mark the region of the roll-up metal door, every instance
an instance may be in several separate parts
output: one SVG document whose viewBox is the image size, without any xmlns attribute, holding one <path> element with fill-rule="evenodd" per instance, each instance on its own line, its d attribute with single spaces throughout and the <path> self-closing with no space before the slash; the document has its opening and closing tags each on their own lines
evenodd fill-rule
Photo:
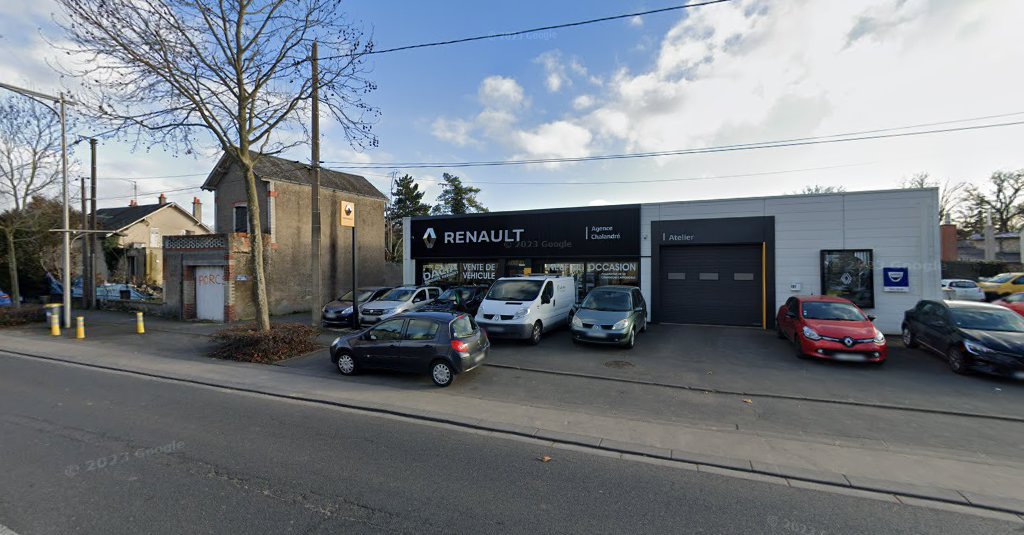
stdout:
<svg viewBox="0 0 1024 535">
<path fill-rule="evenodd" d="M 715 245 L 663 246 L 660 251 L 660 309 L 654 312 L 659 322 L 749 326 L 762 326 L 762 245 L 752 245 Z"/>
</svg>

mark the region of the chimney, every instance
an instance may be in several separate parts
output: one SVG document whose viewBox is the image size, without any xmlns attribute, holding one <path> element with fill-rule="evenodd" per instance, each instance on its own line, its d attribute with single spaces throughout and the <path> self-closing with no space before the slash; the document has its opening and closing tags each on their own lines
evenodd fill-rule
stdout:
<svg viewBox="0 0 1024 535">
<path fill-rule="evenodd" d="M 192 215 L 197 221 L 202 222 L 202 206 L 201 201 L 195 196 L 192 205 Z"/>
<path fill-rule="evenodd" d="M 133 199 L 131 201 L 130 199 L 129 205 L 130 207 L 134 207 L 137 206 L 137 201 Z"/>
<path fill-rule="evenodd" d="M 158 199 L 159 205 L 163 205 L 167 204 L 167 199 L 165 195 L 166 194 L 161 193 Z"/>
</svg>

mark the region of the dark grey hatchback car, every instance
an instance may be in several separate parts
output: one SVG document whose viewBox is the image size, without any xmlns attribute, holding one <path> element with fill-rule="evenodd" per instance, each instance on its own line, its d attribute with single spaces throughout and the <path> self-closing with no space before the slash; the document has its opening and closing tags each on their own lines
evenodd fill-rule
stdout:
<svg viewBox="0 0 1024 535">
<path fill-rule="evenodd" d="M 330 351 L 332 361 L 342 375 L 351 375 L 365 369 L 391 370 L 430 374 L 434 384 L 443 387 L 450 385 L 456 375 L 472 370 L 481 364 L 486 357 L 490 344 L 486 335 L 469 314 L 442 312 L 409 312 L 390 318 L 359 333 L 337 338 L 332 345 Z"/>
</svg>

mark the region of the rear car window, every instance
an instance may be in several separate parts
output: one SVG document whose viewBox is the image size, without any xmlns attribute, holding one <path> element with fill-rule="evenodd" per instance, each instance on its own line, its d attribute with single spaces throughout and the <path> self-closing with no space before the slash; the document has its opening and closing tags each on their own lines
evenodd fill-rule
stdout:
<svg viewBox="0 0 1024 535">
<path fill-rule="evenodd" d="M 976 283 L 969 281 L 956 281 L 952 283 L 951 282 L 951 286 L 957 288 L 973 288 L 977 287 Z"/>
<path fill-rule="evenodd" d="M 410 319 L 406 329 L 405 340 L 415 340 L 419 341 L 432 340 L 436 337 L 439 325 L 433 321 L 422 319 Z"/>
<path fill-rule="evenodd" d="M 452 321 L 451 326 L 452 334 L 453 338 L 464 338 L 473 335 L 477 330 L 477 325 L 474 319 L 467 315 L 462 315 Z"/>
</svg>

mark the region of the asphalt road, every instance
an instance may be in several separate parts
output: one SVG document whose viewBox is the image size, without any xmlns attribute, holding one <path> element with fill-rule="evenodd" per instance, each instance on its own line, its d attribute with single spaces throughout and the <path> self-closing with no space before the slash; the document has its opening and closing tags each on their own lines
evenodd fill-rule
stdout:
<svg viewBox="0 0 1024 535">
<path fill-rule="evenodd" d="M 623 460 L 525 442 L 310 405 L 52 363 L 0 356 L 0 524 L 18 533 L 345 533 L 510 532 L 579 533 L 1019 533 L 1022 526 L 987 518 Z"/>
</svg>

